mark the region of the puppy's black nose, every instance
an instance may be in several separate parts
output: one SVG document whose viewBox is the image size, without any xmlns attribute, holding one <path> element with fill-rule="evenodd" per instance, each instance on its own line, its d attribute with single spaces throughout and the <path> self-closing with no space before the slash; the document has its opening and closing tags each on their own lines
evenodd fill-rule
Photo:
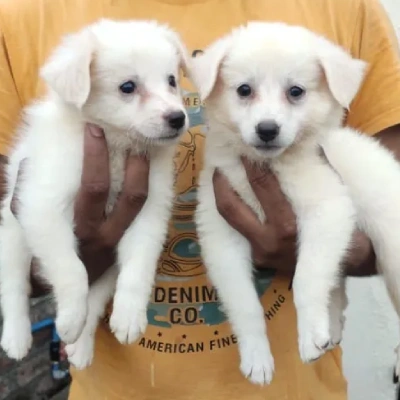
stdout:
<svg viewBox="0 0 400 400">
<path fill-rule="evenodd" d="M 169 126 L 174 129 L 180 129 L 184 126 L 186 117 L 183 111 L 175 111 L 166 115 L 165 118 L 168 123 Z"/>
<path fill-rule="evenodd" d="M 276 138 L 279 134 L 280 127 L 279 126 L 276 122 L 267 120 L 261 122 L 256 126 L 256 130 L 257 134 L 262 141 L 265 142 L 269 142 Z"/>
</svg>

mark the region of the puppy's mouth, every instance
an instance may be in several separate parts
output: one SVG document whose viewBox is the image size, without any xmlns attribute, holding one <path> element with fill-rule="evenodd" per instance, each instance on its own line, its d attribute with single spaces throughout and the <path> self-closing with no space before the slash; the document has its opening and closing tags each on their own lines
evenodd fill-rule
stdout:
<svg viewBox="0 0 400 400">
<path fill-rule="evenodd" d="M 156 140 L 163 141 L 168 141 L 176 139 L 182 134 L 180 133 L 182 132 L 178 131 L 171 134 L 164 136 L 162 136 L 156 139 Z"/>
<path fill-rule="evenodd" d="M 261 151 L 272 151 L 281 150 L 282 148 L 283 147 L 275 144 L 260 144 L 254 146 L 255 149 Z"/>
<path fill-rule="evenodd" d="M 259 157 L 264 158 L 273 158 L 278 157 L 284 152 L 286 148 L 284 146 L 276 144 L 270 143 L 264 143 L 262 144 L 255 144 L 252 146 L 255 152 Z"/>
<path fill-rule="evenodd" d="M 181 135 L 181 131 L 177 131 L 166 135 L 155 137 L 150 137 L 146 135 L 139 133 L 138 138 L 142 141 L 147 143 L 162 144 L 172 142 L 179 138 Z"/>
</svg>

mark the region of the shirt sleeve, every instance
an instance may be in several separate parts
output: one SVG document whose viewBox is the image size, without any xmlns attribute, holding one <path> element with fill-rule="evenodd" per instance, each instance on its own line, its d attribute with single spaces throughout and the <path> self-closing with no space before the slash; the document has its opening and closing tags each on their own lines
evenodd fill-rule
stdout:
<svg viewBox="0 0 400 400">
<path fill-rule="evenodd" d="M 21 103 L 13 77 L 4 36 L 2 31 L 0 29 L 0 154 L 6 156 L 12 144 L 16 128 L 19 121 L 21 109 Z"/>
<path fill-rule="evenodd" d="M 400 123 L 400 51 L 394 28 L 379 0 L 360 0 L 360 5 L 355 26 L 352 53 L 370 64 L 363 85 L 350 108 L 347 118 L 347 124 L 368 134 L 373 135 L 385 129 Z"/>
</svg>

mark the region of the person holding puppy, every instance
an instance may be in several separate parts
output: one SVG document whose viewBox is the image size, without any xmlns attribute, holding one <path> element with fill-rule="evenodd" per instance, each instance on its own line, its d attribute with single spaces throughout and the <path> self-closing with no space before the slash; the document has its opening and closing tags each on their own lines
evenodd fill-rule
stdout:
<svg viewBox="0 0 400 400">
<path fill-rule="evenodd" d="M 271 385 L 262 388 L 252 385 L 239 373 L 236 340 L 225 317 L 219 307 L 218 296 L 207 279 L 200 255 L 195 229 L 196 187 L 201 169 L 204 134 L 201 103 L 194 87 L 184 78 L 184 99 L 190 118 L 190 128 L 177 148 L 175 162 L 177 171 L 175 203 L 167 242 L 159 262 L 158 275 L 148 309 L 149 325 L 144 335 L 132 346 L 120 346 L 108 328 L 107 317 L 98 329 L 93 365 L 84 371 L 74 371 L 70 399 L 197 399 L 292 399 L 310 398 L 333 400 L 346 399 L 346 385 L 340 366 L 340 349 L 335 349 L 312 364 L 302 365 L 298 354 L 296 320 L 291 290 L 291 281 L 296 259 L 296 219 L 275 178 L 269 171 L 255 170 L 244 160 L 249 180 L 268 217 L 268 224 L 261 225 L 250 209 L 241 202 L 222 175 L 215 173 L 214 184 L 218 209 L 228 222 L 248 239 L 252 245 L 254 262 L 259 271 L 256 283 L 267 321 L 272 350 L 276 364 L 276 373 Z M 117 19 L 154 19 L 166 23 L 179 32 L 194 56 L 214 40 L 237 26 L 250 20 L 280 21 L 309 28 L 347 49 L 353 56 L 367 61 L 370 66 L 362 88 L 347 114 L 346 124 L 378 138 L 400 158 L 400 57 L 394 33 L 387 16 L 377 0 L 149 0 L 142 2 L 127 0 L 82 0 L 24 1 L 1 0 L 0 5 L 1 62 L 0 83 L 2 106 L 0 116 L 0 150 L 4 166 L 22 108 L 44 92 L 44 85 L 38 79 L 38 69 L 63 35 L 76 30 L 102 17 Z M 125 211 L 125 220 L 104 221 L 103 217 L 108 191 L 108 151 L 102 131 L 88 124 L 85 134 L 85 150 L 82 183 L 75 207 L 76 231 L 81 243 L 80 253 L 93 282 L 114 262 L 113 245 L 117 244 L 128 222 L 132 221 L 147 199 L 148 161 L 137 158 L 128 159 L 126 175 L 131 181 L 120 205 Z M 357 232 L 354 248 L 347 260 L 347 274 L 361 276 L 375 273 L 374 253 L 368 239 Z"/>
</svg>

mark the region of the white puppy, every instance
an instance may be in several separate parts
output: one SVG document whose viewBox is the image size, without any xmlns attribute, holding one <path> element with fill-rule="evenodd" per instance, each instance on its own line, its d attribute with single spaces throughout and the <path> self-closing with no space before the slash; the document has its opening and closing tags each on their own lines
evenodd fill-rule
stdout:
<svg viewBox="0 0 400 400">
<path fill-rule="evenodd" d="M 8 194 L 1 209 L 1 302 L 4 319 L 4 326 L 1 344 L 9 356 L 18 359 L 26 354 L 31 344 L 28 301 L 30 260 L 33 255 L 40 261 L 43 275 L 53 287 L 57 308 L 56 326 L 61 339 L 69 344 L 79 341 L 67 348 L 71 361 L 79 367 L 84 367 L 91 361 L 93 349 L 93 337 L 99 318 L 116 287 L 111 327 L 120 342 L 131 343 L 145 330 L 147 322 L 146 311 L 158 259 L 165 239 L 173 194 L 173 157 L 177 140 L 187 127 L 187 118 L 177 83 L 180 75 L 180 67 L 186 67 L 187 56 L 178 36 L 171 30 L 154 22 L 138 21 L 117 22 L 109 20 L 102 20 L 77 33 L 66 37 L 42 69 L 41 74 L 51 92 L 46 98 L 26 110 L 26 123 L 20 130 L 20 138 L 10 157 L 8 169 Z M 106 213 L 110 213 L 124 181 L 124 167 L 127 151 L 135 154 L 146 153 L 150 159 L 150 174 L 148 199 L 140 213 L 125 233 L 117 249 L 119 272 L 114 266 L 96 283 L 89 293 L 87 273 L 77 253 L 78 245 L 74 232 L 73 203 L 80 185 L 83 155 L 84 124 L 88 122 L 96 124 L 104 129 L 110 156 L 110 177 L 111 185 Z M 18 223 L 10 210 L 10 204 L 15 185 L 20 162 L 24 157 L 28 159 L 18 192 Z"/>
<path fill-rule="evenodd" d="M 206 142 L 205 166 L 200 182 L 197 221 L 203 256 L 211 278 L 216 287 L 238 340 L 242 371 L 252 382 L 262 384 L 271 382 L 274 365 L 266 332 L 264 312 L 252 282 L 251 249 L 246 239 L 231 227 L 219 214 L 216 207 L 212 183 L 212 174 L 216 167 L 226 176 L 235 190 L 263 221 L 266 217 L 250 186 L 239 157 L 244 156 L 258 164 L 268 163 L 279 179 L 282 189 L 290 201 L 297 217 L 299 235 L 298 258 L 293 286 L 294 300 L 298 316 L 299 349 L 302 360 L 306 362 L 314 360 L 340 341 L 343 321 L 342 314 L 345 299 L 340 265 L 350 244 L 355 225 L 355 211 L 347 190 L 338 176 L 320 156 L 318 142 L 328 129 L 341 127 L 344 112 L 358 91 L 364 75 L 365 62 L 352 58 L 339 47 L 303 28 L 277 23 L 254 23 L 239 28 L 210 46 L 203 55 L 193 60 L 192 75 L 206 106 L 209 129 Z"/>
<path fill-rule="evenodd" d="M 377 259 L 377 269 L 383 275 L 391 300 L 398 315 L 400 318 L 400 164 L 391 153 L 374 139 L 348 128 L 329 131 L 322 139 L 321 144 L 329 162 L 338 173 L 348 188 L 357 212 L 357 222 L 359 229 L 365 232 L 372 242 Z M 400 345 L 397 349 L 396 376 L 400 376 Z"/>
</svg>

